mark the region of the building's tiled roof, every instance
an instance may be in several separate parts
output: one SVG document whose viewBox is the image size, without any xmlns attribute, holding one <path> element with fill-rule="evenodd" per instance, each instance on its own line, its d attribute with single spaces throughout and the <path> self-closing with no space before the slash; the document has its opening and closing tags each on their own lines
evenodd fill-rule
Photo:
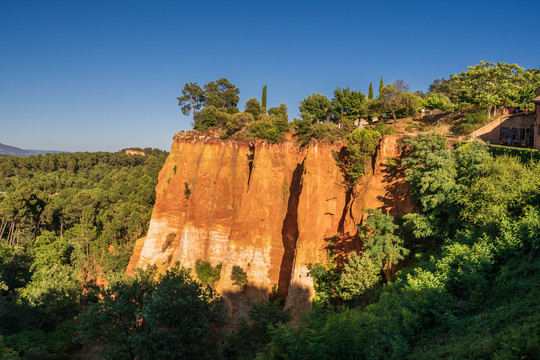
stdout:
<svg viewBox="0 0 540 360">
<path fill-rule="evenodd" d="M 532 100 L 533 103 L 540 103 L 540 96 L 537 97 Z"/>
</svg>

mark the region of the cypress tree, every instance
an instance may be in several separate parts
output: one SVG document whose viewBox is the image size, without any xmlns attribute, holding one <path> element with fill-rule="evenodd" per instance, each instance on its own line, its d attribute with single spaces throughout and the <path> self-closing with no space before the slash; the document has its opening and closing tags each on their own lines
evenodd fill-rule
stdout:
<svg viewBox="0 0 540 360">
<path fill-rule="evenodd" d="M 384 87 L 383 79 L 382 75 L 381 78 L 379 88 L 379 96 L 381 92 Z"/>
<path fill-rule="evenodd" d="M 267 103 L 267 87 L 266 83 L 263 87 L 262 96 L 261 107 L 262 105 L 263 110 L 265 113 L 266 115 Z"/>
<path fill-rule="evenodd" d="M 370 82 L 368 95 L 368 99 L 372 100 L 374 97 L 372 82 Z"/>
</svg>

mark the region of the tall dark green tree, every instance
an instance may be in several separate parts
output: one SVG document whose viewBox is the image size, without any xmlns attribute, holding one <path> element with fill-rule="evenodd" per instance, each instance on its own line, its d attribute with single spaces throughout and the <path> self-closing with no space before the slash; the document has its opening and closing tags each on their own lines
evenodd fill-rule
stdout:
<svg viewBox="0 0 540 360">
<path fill-rule="evenodd" d="M 429 92 L 442 94 L 448 97 L 454 104 L 463 103 L 467 103 L 487 105 L 507 105 L 528 107 L 532 106 L 531 100 L 536 96 L 535 91 L 540 85 L 540 69 L 526 69 L 522 68 L 516 64 L 496 63 L 481 61 L 477 65 L 467 67 L 467 70 L 457 74 L 451 75 L 448 80 L 444 78 L 434 80 L 433 84 L 429 85 Z"/>
<path fill-rule="evenodd" d="M 274 115 L 280 117 L 282 117 L 287 120 L 288 118 L 288 113 L 286 104 L 281 103 L 279 107 L 276 107 L 268 109 L 268 114 L 270 115 Z"/>
<path fill-rule="evenodd" d="M 221 78 L 219 79 L 205 84 L 204 88 L 206 99 L 206 106 L 214 106 L 218 109 L 223 108 L 233 108 L 237 107 L 239 100 L 239 96 L 240 90 L 227 79 L 225 78 Z"/>
<path fill-rule="evenodd" d="M 262 95 L 262 99 L 261 101 L 263 110 L 266 114 L 267 104 L 267 86 L 266 83 L 263 87 Z"/>
<path fill-rule="evenodd" d="M 217 116 L 218 111 L 214 104 L 206 107 L 195 115 L 194 120 L 194 129 L 200 131 L 205 131 L 218 125 L 218 121 Z"/>
<path fill-rule="evenodd" d="M 193 111 L 194 115 L 204 105 L 205 101 L 205 94 L 201 87 L 196 83 L 189 82 L 185 84 L 182 90 L 182 96 L 177 98 L 183 114 L 187 116 Z"/>
<path fill-rule="evenodd" d="M 313 119 L 313 122 L 328 120 L 332 113 L 333 109 L 331 101 L 325 96 L 321 94 L 313 94 L 304 99 L 300 104 L 300 113 L 303 118 L 310 117 Z"/>
<path fill-rule="evenodd" d="M 368 98 L 369 100 L 373 100 L 374 96 L 374 94 L 372 82 L 370 82 L 368 94 Z"/>
<path fill-rule="evenodd" d="M 397 118 L 396 112 L 401 117 L 411 116 L 415 116 L 421 104 L 420 98 L 416 95 L 409 92 L 409 85 L 400 79 L 393 84 L 386 85 L 380 90 L 378 104 L 380 109 L 385 112 L 391 113 L 394 120 L 394 122 Z"/>
<path fill-rule="evenodd" d="M 333 112 L 335 119 L 339 120 L 344 118 L 353 120 L 366 116 L 366 105 L 365 96 L 362 92 L 354 90 L 352 92 L 349 87 L 346 88 L 337 88 L 334 91 L 334 96 L 332 100 Z"/>
<path fill-rule="evenodd" d="M 368 209 L 368 216 L 364 225 L 358 225 L 359 231 L 359 236 L 363 239 L 363 243 L 366 249 L 364 253 L 384 270 L 387 281 L 391 281 L 391 272 L 392 266 L 396 264 L 401 260 L 409 253 L 409 250 L 403 247 L 404 241 L 398 236 L 394 234 L 398 227 L 394 224 L 394 220 L 392 216 L 388 214 L 384 214 L 379 210 Z"/>
<path fill-rule="evenodd" d="M 246 103 L 244 112 L 249 113 L 251 113 L 256 119 L 259 115 L 264 114 L 266 110 L 263 105 L 263 107 L 261 107 L 261 103 L 255 98 L 250 98 Z"/>
<path fill-rule="evenodd" d="M 101 291 L 101 300 L 90 306 L 88 310 L 81 318 L 81 340 L 91 344 L 97 343 L 102 345 L 103 357 L 117 359 L 132 359 L 138 356 L 143 359 L 211 359 L 215 358 L 218 338 L 216 334 L 225 322 L 225 311 L 222 299 L 209 285 L 204 285 L 192 278 L 189 270 L 177 266 L 169 269 L 157 281 L 154 270 L 138 272 L 135 277 L 126 277 L 111 284 L 108 288 Z"/>
<path fill-rule="evenodd" d="M 381 78 L 379 88 L 379 95 L 380 95 L 382 90 L 384 87 L 383 77 L 381 75 Z"/>
</svg>

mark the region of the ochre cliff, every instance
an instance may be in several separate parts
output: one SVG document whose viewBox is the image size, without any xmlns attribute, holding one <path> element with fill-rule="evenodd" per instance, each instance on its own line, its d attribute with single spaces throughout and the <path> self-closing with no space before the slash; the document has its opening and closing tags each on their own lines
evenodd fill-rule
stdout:
<svg viewBox="0 0 540 360">
<path fill-rule="evenodd" d="M 179 261 L 183 266 L 193 268 L 197 260 L 209 261 L 213 265 L 222 264 L 221 275 L 217 288 L 234 310 L 242 312 L 242 296 L 229 277 L 234 265 L 241 266 L 248 274 L 248 284 L 244 294 L 250 297 L 266 297 L 276 284 L 278 293 L 286 298 L 286 303 L 298 309 L 306 309 L 313 295 L 312 278 L 308 276 L 307 263 L 326 262 L 325 238 L 341 233 L 339 244 L 343 252 L 359 248 L 355 225 L 363 220 L 363 208 L 382 208 L 398 216 L 411 211 L 412 205 L 401 177 L 388 171 L 383 165 L 388 157 L 400 157 L 396 136 L 388 136 L 383 139 L 371 174 L 364 176 L 353 192 L 346 192 L 342 184 L 343 179 L 332 155 L 332 150 L 339 151 L 342 146 L 315 142 L 302 150 L 289 141 L 272 145 L 258 140 L 253 143 L 234 141 L 222 141 L 211 135 L 192 132 L 182 132 L 175 135 L 170 155 L 159 175 L 154 208 L 147 236 L 137 242 L 127 272 L 153 264 L 163 270 Z"/>
</svg>

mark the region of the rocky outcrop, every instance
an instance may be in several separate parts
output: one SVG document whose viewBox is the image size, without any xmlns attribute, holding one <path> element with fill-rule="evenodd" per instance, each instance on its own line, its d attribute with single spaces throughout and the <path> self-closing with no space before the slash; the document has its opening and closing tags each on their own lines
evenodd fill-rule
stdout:
<svg viewBox="0 0 540 360">
<path fill-rule="evenodd" d="M 124 151 L 126 152 L 125 153 L 129 155 L 139 155 L 146 156 L 146 155 L 143 151 L 128 149 Z"/>
<path fill-rule="evenodd" d="M 162 270 L 178 262 L 184 266 L 193 268 L 197 260 L 209 261 L 213 265 L 222 264 L 221 275 L 217 288 L 241 314 L 241 296 L 266 297 L 273 287 L 297 309 L 306 308 L 313 295 L 312 278 L 308 276 L 307 263 L 326 262 L 325 239 L 340 233 L 340 247 L 344 253 L 359 247 L 355 225 L 363 219 L 363 208 L 383 208 L 398 215 L 411 211 L 412 205 L 401 177 L 385 169 L 383 165 L 387 158 L 400 156 L 395 135 L 383 138 L 371 175 L 365 176 L 355 190 L 347 192 L 342 185 L 343 178 L 332 156 L 332 151 L 339 151 L 341 146 L 314 142 L 308 148 L 300 149 L 291 142 L 269 144 L 261 140 L 253 142 L 223 141 L 211 135 L 192 132 L 182 132 L 175 135 L 170 154 L 159 175 L 154 208 L 146 239 L 138 241 L 127 272 L 153 264 Z M 246 289 L 241 295 L 229 276 L 234 265 L 242 267 L 249 277 Z"/>
</svg>

